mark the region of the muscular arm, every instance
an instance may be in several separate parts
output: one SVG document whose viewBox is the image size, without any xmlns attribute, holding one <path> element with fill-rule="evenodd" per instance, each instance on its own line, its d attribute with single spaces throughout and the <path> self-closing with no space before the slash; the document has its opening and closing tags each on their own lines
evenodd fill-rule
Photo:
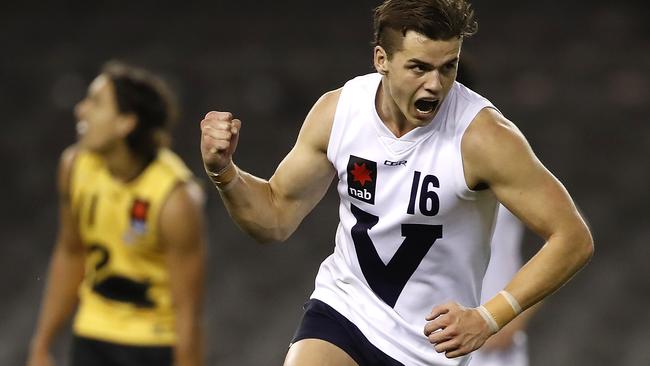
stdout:
<svg viewBox="0 0 650 366">
<path fill-rule="evenodd" d="M 28 365 L 41 365 L 46 364 L 50 346 L 57 333 L 73 312 L 78 300 L 77 290 L 84 276 L 84 248 L 79 236 L 77 224 L 71 208 L 69 185 L 71 167 L 76 155 L 75 148 L 68 148 L 62 155 L 60 162 L 58 176 L 59 208 L 59 223 L 58 234 L 55 246 L 50 262 L 47 284 L 44 293 L 36 329 L 31 342 L 31 350 Z"/>
<path fill-rule="evenodd" d="M 486 185 L 494 192 L 498 200 L 503 204 L 532 230 L 546 240 L 545 245 L 531 260 L 527 262 L 506 287 L 523 309 L 530 307 L 563 285 L 581 268 L 587 263 L 593 252 L 593 242 L 588 228 L 563 185 L 547 170 L 535 156 L 524 137 L 514 125 L 493 109 L 483 109 L 470 126 L 463 139 L 462 148 L 466 179 L 470 187 Z"/>
<path fill-rule="evenodd" d="M 176 187 L 165 203 L 160 216 L 160 228 L 162 244 L 165 249 L 169 271 L 171 292 L 176 314 L 176 322 L 177 340 L 174 351 L 175 366 L 197 366 L 202 364 L 203 359 L 201 321 L 204 280 L 205 245 L 203 208 L 204 204 L 204 196 L 199 186 L 193 181 Z"/>
<path fill-rule="evenodd" d="M 488 108 L 481 111 L 466 131 L 461 144 L 465 176 L 468 187 L 475 189 L 488 188 L 492 190 L 499 201 L 531 229 L 545 239 L 546 243 L 540 251 L 519 270 L 505 288 L 524 310 L 534 305 L 567 282 L 591 258 L 593 251 L 593 242 L 586 224 L 579 214 L 571 198 L 561 183 L 536 158 L 526 140 L 516 127 L 496 111 Z M 465 308 L 454 302 L 435 306 L 427 318 L 424 333 L 438 352 L 444 352 L 447 357 L 452 358 L 464 355 L 480 347 L 495 330 L 490 328 L 487 317 L 492 317 L 496 327 L 505 325 L 515 317 L 514 310 L 503 295 L 496 295 L 481 308 L 473 309 Z"/>
<path fill-rule="evenodd" d="M 489 300 L 505 287 L 522 265 L 521 250 L 524 233 L 524 225 L 506 209 L 500 204 L 491 244 L 491 258 L 484 277 L 481 298 L 483 302 Z M 526 329 L 528 322 L 535 310 L 541 304 L 539 303 L 533 307 L 528 309 L 514 319 L 485 342 L 480 351 L 503 351 L 512 346 L 517 334 Z"/>
<path fill-rule="evenodd" d="M 297 227 L 302 220 L 324 196 L 335 174 L 335 170 L 327 158 L 327 146 L 340 91 L 335 91 L 326 94 L 318 100 L 306 118 L 293 148 L 280 164 L 271 178 L 267 181 L 254 176 L 238 169 L 233 181 L 228 183 L 226 189 L 220 190 L 220 194 L 227 209 L 239 227 L 261 242 L 285 240 Z M 204 145 L 202 149 L 204 162 L 208 168 L 212 158 L 209 151 L 211 140 L 210 127 L 202 123 Z"/>
</svg>

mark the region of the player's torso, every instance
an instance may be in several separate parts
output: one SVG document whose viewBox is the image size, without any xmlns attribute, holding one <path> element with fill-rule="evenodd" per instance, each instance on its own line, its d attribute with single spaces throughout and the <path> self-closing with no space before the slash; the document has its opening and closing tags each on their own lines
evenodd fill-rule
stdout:
<svg viewBox="0 0 650 366">
<path fill-rule="evenodd" d="M 99 159 L 91 154 L 80 153 L 73 168 L 72 189 L 73 209 L 77 217 L 80 235 L 86 249 L 85 278 L 80 290 L 81 303 L 75 322 L 75 332 L 83 336 L 130 344 L 172 344 L 175 338 L 173 315 L 166 262 L 158 231 L 158 219 L 161 208 L 169 193 L 178 182 L 189 178 L 189 173 L 179 159 L 164 149 L 139 177 L 128 183 L 119 182 L 112 178 Z"/>
<path fill-rule="evenodd" d="M 319 272 L 315 294 L 348 317 L 378 346 L 386 352 L 396 344 L 377 345 L 386 338 L 397 337 L 408 344 L 418 343 L 411 355 L 390 355 L 413 362 L 428 357 L 430 347 L 422 335 L 425 316 L 434 305 L 452 300 L 471 306 L 477 305 L 482 276 L 489 257 L 489 236 L 492 226 L 495 204 L 494 196 L 487 192 L 472 192 L 465 186 L 460 149 L 460 139 L 466 126 L 456 120 L 482 107 L 478 105 L 467 106 L 468 111 L 457 112 L 458 96 L 452 91 L 429 126 L 416 129 L 398 139 L 383 124 L 375 112 L 374 98 L 379 76 L 371 75 L 351 81 L 342 91 L 328 148 L 328 156 L 336 169 L 339 180 L 337 187 L 340 198 L 340 224 L 337 230 L 335 253 L 325 261 Z"/>
</svg>

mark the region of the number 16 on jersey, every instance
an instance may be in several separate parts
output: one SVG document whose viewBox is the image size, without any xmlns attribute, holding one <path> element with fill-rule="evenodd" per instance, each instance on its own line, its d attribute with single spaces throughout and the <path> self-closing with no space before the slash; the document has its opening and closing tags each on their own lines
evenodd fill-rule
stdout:
<svg viewBox="0 0 650 366">
<path fill-rule="evenodd" d="M 442 225 L 412 224 L 401 224 L 401 234 L 404 240 L 387 265 L 379 257 L 375 246 L 368 233 L 379 221 L 379 217 L 371 214 L 351 204 L 351 211 L 358 222 L 351 228 L 351 234 L 362 272 L 372 290 L 389 306 L 394 307 L 404 287 L 436 240 L 442 238 Z M 420 184 L 421 173 L 416 171 L 414 175 L 407 214 L 415 214 L 415 202 L 420 191 L 419 209 L 425 216 L 435 216 L 439 210 L 439 196 L 430 187 L 439 188 L 439 179 L 432 175 L 426 175 Z"/>
</svg>

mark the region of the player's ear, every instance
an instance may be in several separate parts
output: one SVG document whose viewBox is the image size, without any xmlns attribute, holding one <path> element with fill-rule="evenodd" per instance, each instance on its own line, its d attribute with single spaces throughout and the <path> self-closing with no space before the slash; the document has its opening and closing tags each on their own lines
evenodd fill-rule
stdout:
<svg viewBox="0 0 650 366">
<path fill-rule="evenodd" d="M 137 116 L 133 113 L 123 113 L 125 114 L 120 114 L 116 121 L 118 131 L 121 136 L 125 137 L 131 133 L 136 127 L 138 122 Z"/>
<path fill-rule="evenodd" d="M 386 51 L 383 47 L 379 46 L 375 46 L 374 51 L 374 65 L 377 72 L 382 75 L 388 75 L 388 56 Z"/>
</svg>

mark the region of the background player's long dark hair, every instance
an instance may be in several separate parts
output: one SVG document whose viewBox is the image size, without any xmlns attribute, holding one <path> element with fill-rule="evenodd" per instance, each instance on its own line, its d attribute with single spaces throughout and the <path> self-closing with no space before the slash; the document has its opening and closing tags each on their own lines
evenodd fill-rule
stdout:
<svg viewBox="0 0 650 366">
<path fill-rule="evenodd" d="M 137 118 L 137 124 L 135 128 L 127 137 L 127 143 L 131 151 L 149 161 L 153 160 L 158 149 L 163 146 L 168 145 L 170 140 L 169 133 L 170 125 L 177 119 L 178 109 L 175 97 L 164 81 L 145 70 L 117 61 L 109 61 L 102 69 L 102 74 L 106 75 L 112 82 L 114 86 L 116 99 L 119 111 L 124 114 L 133 113 Z"/>
</svg>

